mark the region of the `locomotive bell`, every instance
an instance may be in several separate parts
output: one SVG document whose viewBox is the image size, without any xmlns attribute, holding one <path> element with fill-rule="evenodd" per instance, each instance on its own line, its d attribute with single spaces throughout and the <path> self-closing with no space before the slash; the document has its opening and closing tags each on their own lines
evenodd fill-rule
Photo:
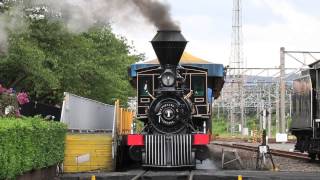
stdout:
<svg viewBox="0 0 320 180">
<path fill-rule="evenodd" d="M 183 35 L 182 36 L 181 31 L 173 30 L 159 30 L 155 36 L 152 40 L 151 43 L 159 61 L 160 65 L 163 66 L 167 65 L 176 66 L 178 65 L 184 50 L 186 46 L 187 42 Z"/>
</svg>

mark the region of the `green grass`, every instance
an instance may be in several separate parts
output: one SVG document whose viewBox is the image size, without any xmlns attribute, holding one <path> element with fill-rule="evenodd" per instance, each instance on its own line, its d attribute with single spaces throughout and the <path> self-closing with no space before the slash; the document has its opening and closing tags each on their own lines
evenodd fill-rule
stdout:
<svg viewBox="0 0 320 180">
<path fill-rule="evenodd" d="M 230 132 L 230 125 L 228 120 L 226 117 L 222 117 L 218 118 L 215 116 L 212 120 L 212 131 L 213 135 L 223 137 L 227 137 L 225 138 L 231 137 L 233 137 L 244 138 L 249 136 L 244 136 L 239 133 L 234 133 L 233 136 Z M 249 130 L 249 135 L 251 131 L 255 129 L 259 130 L 259 119 L 255 116 L 247 116 L 246 119 L 246 126 Z M 276 131 L 275 121 L 275 117 L 273 117 L 272 120 L 271 133 L 272 131 L 272 137 L 275 137 Z M 289 125 L 291 122 L 291 120 L 289 120 Z"/>
<path fill-rule="evenodd" d="M 229 124 L 228 124 L 224 118 L 215 118 L 213 119 L 212 128 L 212 133 L 213 135 L 217 135 L 228 134 L 228 132 L 227 132 Z"/>
</svg>

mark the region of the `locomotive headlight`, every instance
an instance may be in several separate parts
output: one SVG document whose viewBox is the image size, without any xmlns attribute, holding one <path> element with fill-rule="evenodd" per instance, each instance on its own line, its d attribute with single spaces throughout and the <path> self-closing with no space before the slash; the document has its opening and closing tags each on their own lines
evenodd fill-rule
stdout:
<svg viewBox="0 0 320 180">
<path fill-rule="evenodd" d="M 167 69 L 161 76 L 161 80 L 163 85 L 169 87 L 169 86 L 173 86 L 175 82 L 175 75 L 171 69 Z"/>
</svg>

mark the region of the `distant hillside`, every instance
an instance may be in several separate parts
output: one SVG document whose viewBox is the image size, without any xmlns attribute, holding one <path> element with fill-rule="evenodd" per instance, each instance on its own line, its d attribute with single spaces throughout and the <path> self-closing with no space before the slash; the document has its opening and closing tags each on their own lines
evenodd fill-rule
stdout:
<svg viewBox="0 0 320 180">
<path fill-rule="evenodd" d="M 276 82 L 280 79 L 277 77 L 265 76 L 261 76 L 247 75 L 245 78 L 245 83 L 248 84 L 252 84 L 256 82 L 265 82 L 269 83 L 274 82 Z M 295 73 L 289 73 L 291 74 L 287 74 L 285 79 L 288 84 L 292 84 L 290 83 L 295 79 L 299 77 L 299 74 Z M 229 82 L 229 76 L 226 77 L 227 82 Z"/>
</svg>

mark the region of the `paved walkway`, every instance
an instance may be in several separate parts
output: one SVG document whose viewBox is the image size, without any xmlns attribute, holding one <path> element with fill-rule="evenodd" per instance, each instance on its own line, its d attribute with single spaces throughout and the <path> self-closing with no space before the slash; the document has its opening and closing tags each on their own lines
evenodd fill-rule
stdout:
<svg viewBox="0 0 320 180">
<path fill-rule="evenodd" d="M 222 170 L 224 171 L 218 170 L 197 170 L 193 171 L 193 175 L 194 173 L 193 180 L 218 180 L 237 179 L 240 174 L 244 179 L 257 180 L 272 180 L 276 179 L 287 180 L 319 180 L 320 172 L 312 172 L 314 173 L 306 172 L 283 172 L 261 171 L 252 171 Z M 100 173 L 93 173 L 71 174 L 65 174 L 59 178 L 65 180 L 86 179 L 90 179 L 92 175 L 95 175 L 97 179 L 120 180 L 119 179 L 123 180 L 130 179 L 142 172 L 142 169 L 137 171 L 120 172 Z M 189 177 L 190 173 L 189 171 L 149 171 L 145 173 L 142 179 L 158 180 L 162 180 L 166 179 L 169 180 L 181 179 L 185 179 Z"/>
</svg>

